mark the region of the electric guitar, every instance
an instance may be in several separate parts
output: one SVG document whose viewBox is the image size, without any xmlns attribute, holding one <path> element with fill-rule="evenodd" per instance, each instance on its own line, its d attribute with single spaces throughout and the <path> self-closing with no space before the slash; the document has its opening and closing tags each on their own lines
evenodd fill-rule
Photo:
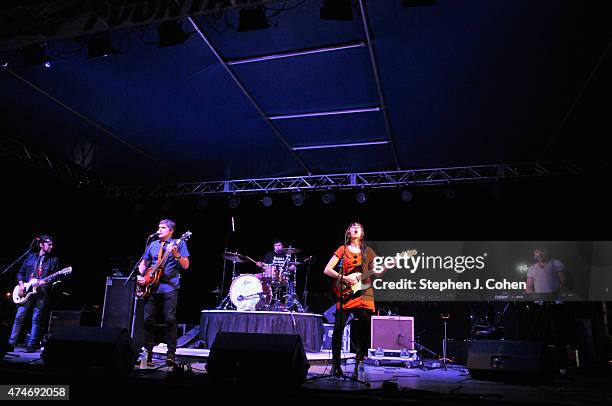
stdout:
<svg viewBox="0 0 612 406">
<path fill-rule="evenodd" d="M 143 276 L 145 280 L 143 284 L 137 284 L 136 295 L 138 299 L 146 299 L 159 283 L 160 279 L 163 274 L 163 270 L 169 258 L 170 252 L 174 246 L 175 242 L 173 241 L 166 249 L 160 261 L 153 267 L 149 267 L 145 272 Z M 176 244 L 178 248 L 182 242 L 187 240 L 191 237 L 192 233 L 187 230 L 180 238 Z"/>
<path fill-rule="evenodd" d="M 42 283 L 46 284 L 62 276 L 70 274 L 72 271 L 72 267 L 67 267 L 40 280 L 35 278 L 30 279 L 27 283 L 24 283 L 25 290 L 23 296 L 20 295 L 20 286 L 18 285 L 14 288 L 12 297 L 14 303 L 19 304 L 25 303 L 29 298 L 37 293 L 37 289 L 40 285 L 42 281 Z"/>
<path fill-rule="evenodd" d="M 356 267 L 350 274 L 342 275 L 344 277 L 355 273 L 359 273 L 358 282 L 351 286 L 348 282 L 343 279 L 341 283 L 342 286 L 334 285 L 334 294 L 344 303 L 357 296 L 359 292 L 368 288 L 369 284 L 362 284 L 362 280 L 369 278 L 376 273 L 372 270 L 370 270 L 365 273 L 361 273 L 361 267 Z M 413 249 L 414 250 L 407 250 L 400 253 L 400 257 L 411 257 L 417 255 L 417 251 Z"/>
</svg>

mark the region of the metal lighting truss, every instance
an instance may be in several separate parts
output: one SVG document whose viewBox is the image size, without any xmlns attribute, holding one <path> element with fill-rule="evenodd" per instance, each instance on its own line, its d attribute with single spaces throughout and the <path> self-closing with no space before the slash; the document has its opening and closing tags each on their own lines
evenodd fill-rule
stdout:
<svg viewBox="0 0 612 406">
<path fill-rule="evenodd" d="M 131 186 L 124 189 L 124 193 L 142 198 L 149 198 L 194 195 L 200 196 L 208 195 L 266 193 L 275 192 L 286 192 L 384 188 L 437 185 L 444 184 L 490 182 L 505 179 L 519 179 L 565 175 L 579 175 L 585 170 L 575 162 L 549 162 L 547 163 L 532 163 L 462 166 L 442 168 L 335 174 L 231 180 L 152 185 Z"/>
</svg>

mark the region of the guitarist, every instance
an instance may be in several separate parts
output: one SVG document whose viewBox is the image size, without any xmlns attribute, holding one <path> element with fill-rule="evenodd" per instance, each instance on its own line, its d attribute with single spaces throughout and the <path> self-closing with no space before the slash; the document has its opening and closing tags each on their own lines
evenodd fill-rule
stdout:
<svg viewBox="0 0 612 406">
<path fill-rule="evenodd" d="M 155 267 L 164 257 L 165 252 L 169 254 L 159 283 L 145 300 L 144 309 L 144 320 L 145 346 L 147 350 L 147 364 L 153 367 L 152 352 L 154 344 L 154 326 L 158 312 L 162 314 L 166 327 L 167 357 L 167 365 L 171 366 L 176 364 L 177 327 L 176 318 L 176 312 L 178 297 L 178 293 L 180 286 L 179 273 L 181 269 L 186 270 L 189 266 L 189 252 L 185 242 L 171 238 L 177 224 L 171 220 L 165 219 L 160 221 L 157 232 L 159 239 L 150 243 L 139 266 L 140 275 L 136 278 L 139 284 L 143 284 L 146 280 L 143 276 L 148 267 Z"/>
<path fill-rule="evenodd" d="M 342 372 L 340 366 L 341 356 L 342 336 L 349 314 L 353 314 L 353 321 L 351 325 L 351 343 L 356 352 L 356 361 L 353 375 L 356 379 L 358 363 L 364 360 L 370 344 L 370 323 L 371 317 L 375 310 L 373 290 L 370 284 L 370 270 L 376 254 L 372 248 L 366 246 L 364 242 L 364 230 L 361 224 L 356 222 L 349 225 L 345 233 L 345 244 L 337 249 L 325 268 L 324 274 L 334 279 L 334 285 L 342 290 L 362 281 L 362 290 L 356 294 L 344 299 L 339 297 L 332 340 L 332 375 L 341 376 Z M 335 271 L 334 267 L 341 261 L 340 272 Z M 380 276 L 384 271 L 377 273 L 371 273 L 375 276 Z"/>
<path fill-rule="evenodd" d="M 17 274 L 17 280 L 20 287 L 20 295 L 23 296 L 25 288 L 24 284 L 34 278 L 38 279 L 42 279 L 58 270 L 58 258 L 51 255 L 54 246 L 52 238 L 47 235 L 42 235 L 36 238 L 38 242 L 38 251 L 28 254 Z M 35 306 L 32 313 L 32 323 L 29 339 L 26 344 L 25 352 L 35 352 L 39 347 L 40 328 L 48 302 L 48 295 L 44 288 L 44 283 L 40 283 L 43 289 L 38 289 L 38 293 L 31 299 L 19 305 L 17 311 L 11 334 L 9 341 L 9 349 L 13 350 L 17 342 L 27 313 L 31 306 Z"/>
</svg>

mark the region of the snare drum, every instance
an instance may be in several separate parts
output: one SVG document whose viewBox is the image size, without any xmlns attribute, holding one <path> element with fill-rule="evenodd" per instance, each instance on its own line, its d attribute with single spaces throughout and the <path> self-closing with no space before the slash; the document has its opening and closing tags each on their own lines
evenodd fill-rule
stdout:
<svg viewBox="0 0 612 406">
<path fill-rule="evenodd" d="M 272 281 L 276 280 L 277 276 L 277 268 L 272 264 L 263 264 L 262 271 L 262 280 L 267 281 Z"/>
<path fill-rule="evenodd" d="M 268 284 L 259 280 L 255 275 L 246 274 L 240 276 L 233 280 L 230 289 L 230 301 L 236 306 L 237 310 L 244 311 L 265 310 L 271 301 L 271 292 Z"/>
</svg>

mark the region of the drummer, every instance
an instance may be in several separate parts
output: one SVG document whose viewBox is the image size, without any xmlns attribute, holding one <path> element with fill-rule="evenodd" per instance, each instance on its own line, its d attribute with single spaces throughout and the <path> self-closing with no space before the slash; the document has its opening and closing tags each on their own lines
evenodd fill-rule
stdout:
<svg viewBox="0 0 612 406">
<path fill-rule="evenodd" d="M 278 267 L 281 271 L 285 270 L 287 264 L 291 258 L 289 253 L 289 255 L 284 252 L 284 245 L 282 241 L 276 238 L 273 242 L 273 251 L 269 251 L 265 256 L 263 262 L 257 262 L 256 265 L 261 268 L 266 264 L 271 264 L 276 267 Z M 287 269 L 293 273 L 296 269 L 295 265 L 290 264 Z M 263 275 L 260 273 L 255 275 L 260 279 Z"/>
</svg>

